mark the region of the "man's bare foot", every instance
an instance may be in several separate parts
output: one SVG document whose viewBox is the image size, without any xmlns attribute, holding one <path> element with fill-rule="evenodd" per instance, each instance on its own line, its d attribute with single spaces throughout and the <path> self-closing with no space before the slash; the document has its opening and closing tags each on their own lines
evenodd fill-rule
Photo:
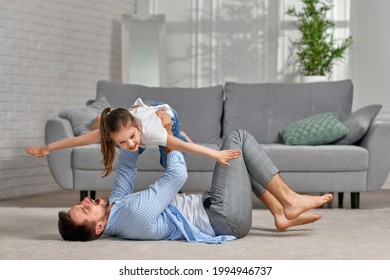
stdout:
<svg viewBox="0 0 390 280">
<path fill-rule="evenodd" d="M 322 215 L 310 213 L 311 212 L 304 212 L 296 218 L 292 220 L 288 220 L 283 214 L 275 216 L 275 226 L 278 231 L 283 231 L 290 227 L 302 225 L 315 222 L 315 221 L 319 220 L 322 216 Z"/>
<path fill-rule="evenodd" d="M 329 193 L 321 196 L 299 195 L 296 196 L 293 201 L 289 206 L 284 205 L 284 212 L 287 219 L 292 220 L 293 220 L 303 213 L 311 209 L 317 208 L 330 201 L 333 199 L 333 194 Z"/>
</svg>

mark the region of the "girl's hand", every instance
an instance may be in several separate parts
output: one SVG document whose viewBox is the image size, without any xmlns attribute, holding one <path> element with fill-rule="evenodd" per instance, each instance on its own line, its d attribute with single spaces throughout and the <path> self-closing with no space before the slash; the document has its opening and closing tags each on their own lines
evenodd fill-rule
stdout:
<svg viewBox="0 0 390 280">
<path fill-rule="evenodd" d="M 47 156 L 50 152 L 47 146 L 34 146 L 30 147 L 24 148 L 27 153 L 36 157 L 42 157 Z"/>
<path fill-rule="evenodd" d="M 216 161 L 224 165 L 225 166 L 229 167 L 231 165 L 227 162 L 229 161 L 237 158 L 241 156 L 241 151 L 237 150 L 220 150 L 222 151 L 217 151 L 215 159 L 216 159 Z"/>
</svg>

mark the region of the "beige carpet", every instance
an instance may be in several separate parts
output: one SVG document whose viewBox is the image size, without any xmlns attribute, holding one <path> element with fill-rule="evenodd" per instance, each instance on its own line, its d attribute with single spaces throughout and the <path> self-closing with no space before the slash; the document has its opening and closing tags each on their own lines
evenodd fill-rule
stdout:
<svg viewBox="0 0 390 280">
<path fill-rule="evenodd" d="M 79 242 L 66 242 L 62 240 L 57 231 L 57 213 L 64 208 L 26 208 L 0 207 L 0 260 L 27 260 L 31 259 L 42 260 L 68 260 L 133 259 L 168 259 L 199 260 L 212 259 L 217 260 L 232 259 L 253 260 L 259 259 L 280 260 L 360 260 L 379 259 L 386 260 L 390 259 L 390 209 L 360 209 L 356 210 L 346 209 L 318 209 L 314 212 L 323 213 L 323 218 L 316 223 L 290 229 L 281 233 L 274 230 L 272 215 L 265 209 L 256 209 L 253 213 L 253 227 L 248 236 L 242 239 L 219 245 L 196 244 L 179 241 L 133 241 L 104 237 L 96 241 L 83 243 Z"/>
</svg>

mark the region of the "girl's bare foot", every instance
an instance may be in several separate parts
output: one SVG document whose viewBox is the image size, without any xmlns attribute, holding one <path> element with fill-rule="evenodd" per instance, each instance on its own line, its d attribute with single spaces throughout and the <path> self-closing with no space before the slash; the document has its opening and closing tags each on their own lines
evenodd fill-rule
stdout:
<svg viewBox="0 0 390 280">
<path fill-rule="evenodd" d="M 275 216 L 275 226 L 278 231 L 283 231 L 290 227 L 302 225 L 315 222 L 315 221 L 319 220 L 322 216 L 322 215 L 310 213 L 311 212 L 304 212 L 293 220 L 289 220 L 282 214 Z"/>
<path fill-rule="evenodd" d="M 329 193 L 321 196 L 299 195 L 296 196 L 289 205 L 284 205 L 284 212 L 287 219 L 292 220 L 293 220 L 303 213 L 311 209 L 317 208 L 330 201 L 333 199 L 333 194 Z"/>
</svg>

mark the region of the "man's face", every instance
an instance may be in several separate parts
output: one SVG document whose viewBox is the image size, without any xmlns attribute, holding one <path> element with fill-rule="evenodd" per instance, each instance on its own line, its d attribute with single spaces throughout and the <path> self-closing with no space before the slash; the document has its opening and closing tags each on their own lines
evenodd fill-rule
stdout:
<svg viewBox="0 0 390 280">
<path fill-rule="evenodd" d="M 135 152 L 138 150 L 141 140 L 141 135 L 139 130 L 138 127 L 130 125 L 125 125 L 120 131 L 115 133 L 111 133 L 111 137 L 115 144 L 119 145 L 122 149 L 126 150 L 130 150 L 131 152 Z"/>
<path fill-rule="evenodd" d="M 101 198 L 94 200 L 90 199 L 86 196 L 80 203 L 74 205 L 69 209 L 68 213 L 71 217 L 72 221 L 79 225 L 86 221 L 90 223 L 94 222 L 97 223 L 103 221 L 106 217 L 108 210 L 109 202 L 107 198 Z"/>
</svg>

